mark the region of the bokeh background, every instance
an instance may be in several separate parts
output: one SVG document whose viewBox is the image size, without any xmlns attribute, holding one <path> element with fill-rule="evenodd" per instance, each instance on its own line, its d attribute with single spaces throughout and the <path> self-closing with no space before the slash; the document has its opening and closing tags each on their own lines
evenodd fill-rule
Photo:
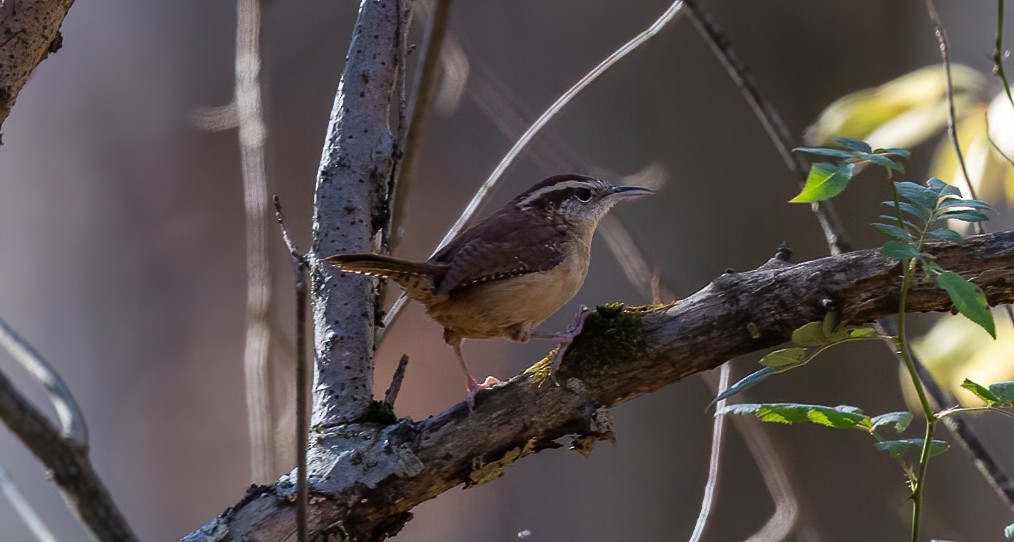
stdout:
<svg viewBox="0 0 1014 542">
<path fill-rule="evenodd" d="M 5 123 L 0 168 L 0 314 L 58 367 L 89 418 L 93 463 L 144 540 L 175 540 L 238 501 L 251 481 L 242 370 L 245 299 L 243 203 L 236 132 L 204 132 L 191 121 L 194 111 L 231 101 L 236 7 L 229 1 L 132 2 L 98 0 L 76 3 L 65 22 L 63 50 L 42 64 Z M 629 176 L 654 164 L 665 170 L 668 183 L 657 196 L 621 206 L 615 213 L 678 297 L 691 293 L 725 270 L 757 267 L 787 240 L 800 260 L 826 255 L 826 244 L 808 207 L 787 204 L 797 185 L 738 92 L 686 17 L 613 69 L 560 116 L 532 146 L 573 171 Z M 543 452 L 518 463 L 500 480 L 465 492 L 453 490 L 417 508 L 399 541 L 515 541 L 524 530 L 536 541 L 680 540 L 690 536 L 705 480 L 711 418 L 705 408 L 711 396 L 702 379 L 695 378 L 615 408 L 617 444 L 600 444 L 588 459 L 564 450 Z M 396 255 L 423 260 L 512 142 L 498 127 L 509 111 L 491 114 L 482 97 L 498 97 L 529 122 L 581 75 L 660 14 L 668 2 L 458 0 L 449 25 L 469 64 L 469 79 L 460 104 L 432 116 L 404 213 Z M 827 104 L 846 92 L 877 84 L 940 59 L 923 1 L 912 0 L 874 3 L 705 1 L 792 130 L 799 135 Z M 353 2 L 276 1 L 265 6 L 263 44 L 270 189 L 282 196 L 297 243 L 307 247 L 313 185 L 325 128 L 357 7 Z M 901 472 L 861 434 L 815 428 L 765 426 L 790 469 L 810 532 L 822 540 L 898 540 L 907 537 L 909 506 Z M 850 347 L 768 382 L 748 396 L 753 400 L 847 403 L 878 413 L 902 408 L 896 363 L 881 346 Z M 419 420 L 462 400 L 464 390 L 457 367 L 438 327 L 411 305 L 378 351 L 377 388 L 385 389 L 400 354 L 412 358 L 396 411 Z M 932 463 L 925 532 L 947 540 L 996 540 L 1013 518 L 958 450 Z M 773 510 L 753 460 L 735 431 L 730 437 L 709 540 L 743 540 L 760 527 Z M 292 300 L 290 267 L 280 241 L 273 234 L 274 316 L 280 338 L 272 359 L 281 474 L 291 468 Z M 0 462 L 62 541 L 87 538 L 39 464 L 8 431 L 0 429 Z M 956 60 L 990 74 L 996 4 L 938 0 Z M 627 283 L 616 260 L 599 239 L 588 281 L 573 303 L 543 326 L 562 329 L 578 303 L 648 302 L 643 292 Z M 544 355 L 549 345 L 492 340 L 464 346 L 475 372 L 509 377 Z M 883 184 L 869 182 L 844 194 L 838 207 L 858 247 L 876 246 L 882 239 L 868 224 L 878 215 Z M 971 421 L 1010 472 L 1014 467 L 1010 420 L 986 416 Z M 497 205 L 551 172 L 526 154 L 507 175 L 493 199 Z M 31 538 L 6 501 L 0 500 L 0 538 L 14 542 Z M 38 387 L 3 355 L 0 367 L 44 406 Z M 916 148 L 910 174 L 923 179 L 935 141 Z M 751 370 L 757 356 L 733 362 L 736 375 Z"/>
</svg>

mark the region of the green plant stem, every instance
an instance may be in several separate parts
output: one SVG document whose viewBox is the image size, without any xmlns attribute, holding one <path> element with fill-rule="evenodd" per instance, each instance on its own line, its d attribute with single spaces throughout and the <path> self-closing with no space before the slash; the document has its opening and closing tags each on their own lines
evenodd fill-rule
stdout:
<svg viewBox="0 0 1014 542">
<path fill-rule="evenodd" d="M 918 263 L 914 257 L 903 261 L 903 279 L 899 295 L 899 305 L 897 321 L 898 335 L 896 343 L 898 351 L 904 362 L 926 418 L 926 425 L 917 473 L 914 477 L 910 476 L 912 483 L 912 491 L 913 511 L 911 531 L 911 542 L 918 542 L 920 529 L 923 505 L 922 496 L 927 474 L 932 439 L 938 419 L 934 412 L 910 351 L 906 331 L 906 316 L 907 298 Z M 904 221 L 900 205 L 900 198 L 896 186 L 891 180 L 891 173 L 887 172 L 895 205 L 895 213 L 900 226 L 904 229 Z M 927 225 L 921 233 L 917 243 L 917 249 L 920 250 L 924 241 Z"/>
<path fill-rule="evenodd" d="M 907 340 L 905 323 L 907 296 L 914 275 L 917 262 L 914 258 L 905 261 L 905 268 L 899 302 L 898 324 L 899 332 L 898 341 L 899 353 L 904 361 L 910 377 L 917 394 L 926 419 L 926 426 L 919 464 L 912 488 L 913 511 L 911 537 L 912 542 L 918 542 L 923 505 L 922 496 L 925 485 L 932 439 L 938 419 L 934 413 L 929 401 L 910 352 Z"/>
</svg>

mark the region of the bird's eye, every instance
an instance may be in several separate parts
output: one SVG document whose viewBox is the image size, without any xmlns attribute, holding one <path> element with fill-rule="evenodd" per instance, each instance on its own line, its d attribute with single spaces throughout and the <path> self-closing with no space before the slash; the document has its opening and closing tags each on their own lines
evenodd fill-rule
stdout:
<svg viewBox="0 0 1014 542">
<path fill-rule="evenodd" d="M 592 198 L 592 193 L 590 189 L 586 188 L 579 188 L 575 190 L 575 195 L 578 200 L 582 202 L 587 202 Z"/>
</svg>

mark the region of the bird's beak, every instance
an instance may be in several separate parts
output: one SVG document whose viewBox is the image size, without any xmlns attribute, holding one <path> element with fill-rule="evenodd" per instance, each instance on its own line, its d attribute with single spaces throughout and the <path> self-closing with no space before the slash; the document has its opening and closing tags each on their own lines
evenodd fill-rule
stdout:
<svg viewBox="0 0 1014 542">
<path fill-rule="evenodd" d="M 654 191 L 646 188 L 635 186 L 619 186 L 614 188 L 611 196 L 619 198 L 637 197 L 654 194 Z"/>
</svg>

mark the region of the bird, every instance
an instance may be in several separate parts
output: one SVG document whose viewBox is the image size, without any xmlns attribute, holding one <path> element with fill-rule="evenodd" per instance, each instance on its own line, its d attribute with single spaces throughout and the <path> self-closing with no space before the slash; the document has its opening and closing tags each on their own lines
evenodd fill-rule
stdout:
<svg viewBox="0 0 1014 542">
<path fill-rule="evenodd" d="M 468 407 L 474 408 L 476 393 L 501 382 L 490 376 L 481 384 L 471 375 L 461 350 L 462 340 L 506 337 L 522 343 L 536 337 L 562 341 L 551 368 L 558 368 L 566 348 L 580 330 L 588 310 L 583 308 L 572 326 L 567 331 L 554 333 L 538 332 L 533 329 L 555 313 L 574 297 L 584 282 L 589 266 L 593 234 L 601 218 L 619 201 L 654 193 L 650 189 L 634 186 L 618 186 L 593 177 L 571 173 L 548 177 L 527 189 L 488 217 L 459 234 L 425 262 L 415 262 L 377 254 L 344 254 L 327 257 L 322 260 L 344 272 L 380 277 L 394 281 L 405 290 L 409 298 L 424 305 L 427 315 L 444 327 L 444 339 L 453 349 L 466 380 Z"/>
</svg>

